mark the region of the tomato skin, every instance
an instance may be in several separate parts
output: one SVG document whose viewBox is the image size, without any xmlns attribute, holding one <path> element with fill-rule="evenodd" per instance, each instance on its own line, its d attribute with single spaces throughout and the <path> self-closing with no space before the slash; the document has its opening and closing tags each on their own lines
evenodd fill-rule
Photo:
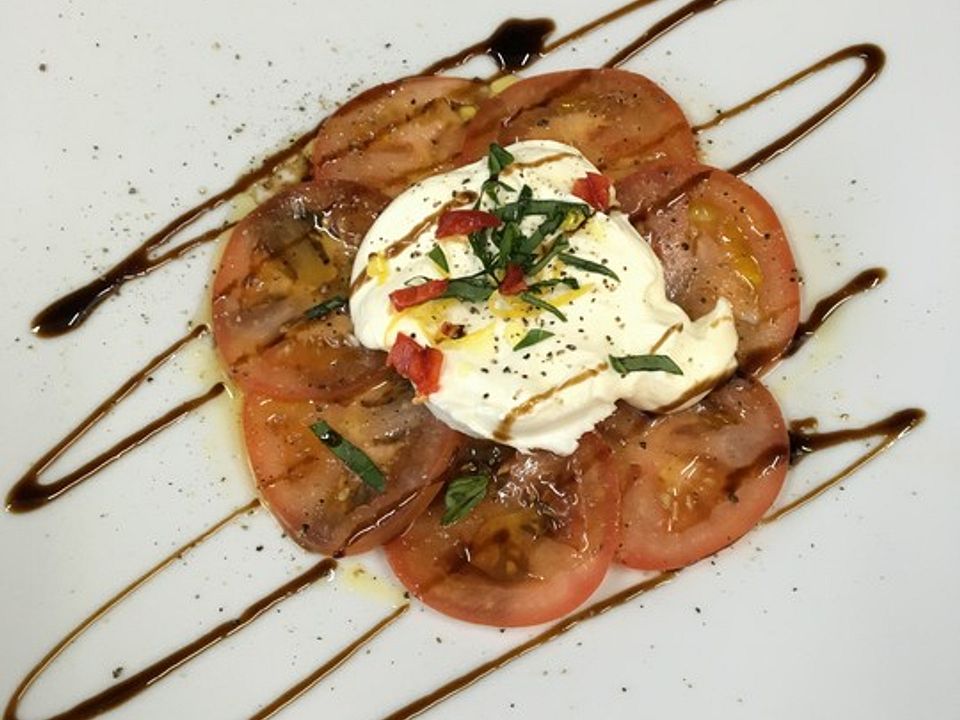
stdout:
<svg viewBox="0 0 960 720">
<path fill-rule="evenodd" d="M 439 219 L 435 235 L 438 239 L 458 235 L 467 235 L 482 229 L 499 227 L 503 222 L 495 215 L 486 211 L 474 210 L 451 210 L 442 214 Z"/>
<path fill-rule="evenodd" d="M 424 603 L 445 614 L 465 621 L 502 627 L 531 625 L 551 621 L 573 610 L 589 597 L 606 575 L 618 541 L 619 481 L 610 459 L 610 449 L 593 434 L 587 434 L 572 457 L 562 458 L 543 451 L 525 455 L 497 445 L 493 451 L 504 453 L 502 460 L 492 462 L 492 483 L 484 500 L 457 523 L 444 526 L 439 522 L 445 510 L 441 494 L 405 533 L 386 545 L 387 557 L 399 580 Z"/>
<path fill-rule="evenodd" d="M 312 320 L 305 315 L 310 308 L 337 295 L 347 296 L 352 265 L 360 240 L 388 200 L 381 194 L 350 182 L 320 181 L 295 186 L 261 205 L 238 224 L 227 242 L 212 287 L 212 325 L 217 351 L 233 379 L 243 390 L 289 400 L 308 399 L 323 401 L 346 398 L 382 379 L 384 354 L 360 347 L 354 336 L 349 315 L 342 309 Z"/>
<path fill-rule="evenodd" d="M 608 177 L 595 173 L 588 173 L 583 177 L 578 179 L 574 182 L 572 193 L 586 202 L 596 210 L 606 212 L 610 206 L 610 193 L 612 182 Z"/>
<path fill-rule="evenodd" d="M 467 137 L 459 162 L 464 164 L 484 156 L 490 143 L 496 142 L 503 146 L 522 140 L 550 139 L 569 144 L 578 149 L 606 175 L 616 180 L 629 174 L 642 164 L 667 159 L 680 161 L 696 159 L 695 139 L 683 112 L 669 95 L 649 79 L 635 73 L 616 69 L 581 69 L 544 74 L 520 80 L 483 103 L 468 127 Z"/>
<path fill-rule="evenodd" d="M 616 559 L 631 567 L 647 570 L 664 570 L 687 566 L 729 545 L 755 526 L 779 494 L 786 477 L 790 448 L 786 426 L 774 397 L 757 381 L 736 377 L 695 406 L 680 413 L 652 418 L 623 405 L 599 430 L 614 448 L 614 460 L 623 469 L 621 539 Z"/>
<path fill-rule="evenodd" d="M 358 95 L 339 109 L 324 122 L 314 142 L 313 157 L 313 177 L 319 179 L 335 179 L 355 181 L 378 189 L 392 198 L 418 180 L 453 167 L 453 161 L 462 147 L 468 116 L 460 112 L 465 108 L 474 108 L 486 97 L 488 90 L 485 83 L 453 77 L 427 76 L 406 78 L 374 87 Z"/>
<path fill-rule="evenodd" d="M 439 280 L 432 280 L 409 287 L 396 290 L 390 293 L 389 297 L 395 310 L 400 311 L 440 297 L 446 290 L 449 284 L 448 280 L 443 279 Z"/>
<path fill-rule="evenodd" d="M 438 390 L 443 361 L 443 355 L 441 351 L 429 346 L 421 346 L 409 336 L 404 333 L 398 333 L 387 359 L 387 363 L 396 370 L 399 375 L 411 381 L 417 390 L 419 395 L 425 396 Z"/>
<path fill-rule="evenodd" d="M 758 376 L 771 367 L 791 342 L 799 321 L 800 298 L 799 277 L 786 234 L 774 210 L 755 189 L 728 173 L 695 163 L 654 163 L 617 182 L 616 193 L 622 208 L 642 235 L 647 237 L 664 266 L 668 297 L 695 319 L 711 310 L 721 295 L 731 302 L 740 341 L 736 355 L 742 372 Z"/>
<path fill-rule="evenodd" d="M 439 491 L 441 479 L 463 438 L 437 420 L 423 406 L 412 403 L 412 393 L 407 383 L 391 373 L 388 379 L 346 404 L 326 404 L 309 401 L 288 402 L 253 394 L 244 396 L 242 419 L 247 451 L 259 494 L 263 501 L 292 538 L 307 549 L 331 555 L 340 551 L 353 555 L 380 545 L 404 530 Z M 310 431 L 310 425 L 322 418 L 341 435 L 365 452 L 386 475 L 386 489 L 382 494 L 365 485 Z"/>
<path fill-rule="evenodd" d="M 516 295 L 527 290 L 527 284 L 524 276 L 524 272 L 521 266 L 512 263 L 507 265 L 503 278 L 500 282 L 498 288 L 499 292 L 503 295 Z"/>
</svg>

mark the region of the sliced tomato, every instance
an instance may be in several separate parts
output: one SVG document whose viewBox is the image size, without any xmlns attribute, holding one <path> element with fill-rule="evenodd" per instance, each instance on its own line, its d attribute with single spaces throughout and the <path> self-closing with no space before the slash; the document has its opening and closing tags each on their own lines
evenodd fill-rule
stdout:
<svg viewBox="0 0 960 720">
<path fill-rule="evenodd" d="M 345 405 L 325 405 L 309 401 L 285 402 L 249 393 L 244 399 L 243 426 L 249 458 L 262 499 L 293 539 L 310 550 L 331 554 L 361 552 L 379 545 L 403 531 L 440 489 L 439 477 L 445 473 L 462 437 L 435 419 L 425 407 L 413 403 L 409 384 L 394 375 Z M 386 490 L 381 493 L 366 485 L 313 434 L 309 426 L 321 419 L 327 422 L 336 432 L 363 451 L 386 476 Z"/>
<path fill-rule="evenodd" d="M 354 180 L 394 197 L 417 180 L 449 168 L 452 160 L 460 151 L 465 137 L 465 125 L 487 92 L 486 84 L 466 79 L 430 76 L 408 78 L 374 87 L 353 99 L 332 115 L 323 125 L 314 143 L 313 154 L 314 178 Z"/>
<path fill-rule="evenodd" d="M 691 160 L 696 158 L 695 140 L 690 126 L 678 105 L 657 85 L 645 77 L 628 71 L 612 69 L 583 69 L 540 75 L 519 81 L 484 103 L 469 126 L 462 161 L 474 160 L 484 155 L 491 142 L 507 145 L 520 140 L 549 139 L 566 143 L 577 148 L 605 174 L 616 180 L 631 173 L 642 163 L 665 159 Z"/>
<path fill-rule="evenodd" d="M 499 227 L 503 222 L 495 215 L 486 211 L 474 210 L 450 210 L 440 216 L 435 234 L 436 238 L 442 238 L 457 235 L 467 235 L 481 229 Z"/>
<path fill-rule="evenodd" d="M 239 223 L 229 239 L 213 284 L 213 328 L 217 348 L 234 380 L 245 390 L 285 399 L 311 399 L 323 401 L 346 397 L 376 381 L 384 366 L 384 354 L 363 349 L 353 336 L 351 321 L 344 307 L 312 320 L 304 314 L 313 306 L 337 296 L 347 297 L 352 263 L 362 237 L 388 199 L 357 184 L 338 181 L 321 181 L 298 186 L 266 202 Z"/>
<path fill-rule="evenodd" d="M 791 341 L 799 321 L 799 277 L 786 235 L 777 215 L 763 197 L 744 182 L 725 172 L 696 163 L 664 164 L 651 165 L 616 183 L 617 198 L 640 232 L 646 236 L 664 265 L 668 296 L 695 319 L 711 310 L 720 296 L 732 303 L 740 341 L 737 356 L 742 371 L 758 375 L 778 359 Z"/>
<path fill-rule="evenodd" d="M 485 498 L 458 522 L 443 527 L 444 502 L 441 494 L 404 534 L 385 546 L 389 561 L 401 582 L 428 605 L 445 614 L 471 622 L 500 626 L 521 626 L 545 622 L 564 615 L 582 603 L 600 584 L 612 559 L 618 536 L 619 493 L 607 446 L 594 435 L 586 435 L 576 453 L 567 458 L 540 451 L 523 455 L 503 446 L 487 444 L 475 452 L 464 473 L 488 472 L 493 476 Z"/>
<path fill-rule="evenodd" d="M 660 570 L 684 567 L 724 548 L 755 526 L 780 492 L 786 475 L 789 456 L 787 429 L 775 399 L 758 381 L 736 377 L 692 408 L 680 413 L 652 418 L 624 405 L 601 426 L 601 433 L 614 446 L 614 458 L 623 472 L 621 544 L 617 556 L 620 562 L 639 569 Z"/>
</svg>

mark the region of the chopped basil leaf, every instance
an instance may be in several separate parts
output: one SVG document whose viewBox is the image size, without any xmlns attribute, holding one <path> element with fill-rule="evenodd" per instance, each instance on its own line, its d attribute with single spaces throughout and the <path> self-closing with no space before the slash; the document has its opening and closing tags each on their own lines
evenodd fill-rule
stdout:
<svg viewBox="0 0 960 720">
<path fill-rule="evenodd" d="M 442 297 L 447 298 L 454 298 L 472 302 L 479 302 L 486 301 L 496 288 L 493 284 L 484 277 L 470 276 L 450 280 Z"/>
<path fill-rule="evenodd" d="M 305 317 L 313 320 L 322 318 L 331 313 L 347 305 L 347 299 L 339 294 L 321 302 L 305 311 Z"/>
<path fill-rule="evenodd" d="M 554 242 L 550 249 L 542 254 L 538 261 L 529 267 L 527 271 L 529 275 L 534 276 L 547 266 L 557 255 L 569 248 L 569 241 L 564 237 L 558 237 Z"/>
<path fill-rule="evenodd" d="M 567 253 L 561 253 L 558 258 L 565 263 L 572 266 L 585 271 L 604 275 L 619 281 L 618 275 L 611 269 L 603 264 L 592 261 Z"/>
<path fill-rule="evenodd" d="M 523 239 L 518 248 L 519 252 L 525 254 L 532 254 L 547 237 L 558 229 L 563 222 L 565 216 L 565 212 L 557 212 L 544 220 L 530 236 Z"/>
<path fill-rule="evenodd" d="M 489 147 L 488 158 L 488 168 L 491 176 L 496 176 L 505 168 L 515 161 L 512 154 L 496 143 L 491 143 Z"/>
<path fill-rule="evenodd" d="M 548 216 L 560 213 L 565 217 L 568 212 L 579 211 L 587 218 L 591 213 L 590 208 L 586 204 L 557 200 L 539 200 L 524 196 L 521 189 L 521 198 L 514 202 L 508 203 L 491 211 L 503 220 L 509 217 L 514 218 L 518 215 L 522 216 L 537 215 Z"/>
<path fill-rule="evenodd" d="M 557 308 L 548 302 L 540 299 L 530 292 L 524 292 L 519 295 L 521 299 L 529 304 L 546 311 L 554 315 L 562 321 L 566 322 L 567 320 L 566 316 Z"/>
<path fill-rule="evenodd" d="M 649 354 L 645 355 L 608 356 L 613 369 L 622 375 L 632 372 L 642 371 L 646 372 L 653 371 L 660 371 L 675 375 L 683 375 L 681 368 L 668 356 L 664 355 Z"/>
<path fill-rule="evenodd" d="M 499 234 L 499 253 L 498 264 L 504 266 L 509 262 L 513 254 L 515 244 L 517 239 L 523 237 L 518 225 L 513 222 L 508 222 L 503 226 L 502 230 Z"/>
<path fill-rule="evenodd" d="M 449 273 L 449 265 L 445 253 L 440 245 L 434 245 L 433 248 L 427 255 L 433 262 L 445 272 Z"/>
<path fill-rule="evenodd" d="M 528 291 L 532 292 L 536 292 L 562 284 L 567 286 L 573 290 L 576 290 L 580 288 L 580 284 L 575 278 L 569 277 L 562 277 L 547 280 L 539 281 L 528 286 Z"/>
<path fill-rule="evenodd" d="M 513 347 L 514 351 L 529 347 L 554 336 L 554 333 L 542 329 L 536 328 L 527 332 L 525 336 Z"/>
<path fill-rule="evenodd" d="M 444 498 L 445 512 L 441 519 L 441 525 L 449 525 L 457 522 L 467 515 L 472 509 L 482 501 L 486 494 L 489 481 L 489 477 L 485 475 L 471 475 L 456 478 L 449 482 L 446 489 Z"/>
<path fill-rule="evenodd" d="M 500 204 L 499 190 L 505 190 L 509 192 L 515 192 L 515 189 L 495 177 L 491 177 L 484 181 L 481 187 L 481 191 L 474 205 L 474 209 L 479 209 L 484 195 L 496 204 Z"/>
<path fill-rule="evenodd" d="M 467 237 L 474 253 L 481 262 L 486 272 L 492 272 L 494 261 L 491 255 L 488 247 L 488 243 L 490 236 L 490 228 L 472 233 Z"/>
<path fill-rule="evenodd" d="M 384 492 L 386 485 L 386 478 L 382 472 L 364 452 L 345 439 L 324 421 L 320 420 L 309 427 L 316 437 L 327 446 L 336 457 L 340 460 L 368 486 L 379 492 Z"/>
</svg>

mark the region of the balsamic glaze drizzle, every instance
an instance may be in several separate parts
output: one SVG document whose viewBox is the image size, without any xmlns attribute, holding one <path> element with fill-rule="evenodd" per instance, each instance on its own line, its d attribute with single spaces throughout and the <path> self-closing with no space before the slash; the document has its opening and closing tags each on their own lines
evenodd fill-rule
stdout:
<svg viewBox="0 0 960 720">
<path fill-rule="evenodd" d="M 127 281 L 146 274 L 220 236 L 230 225 L 207 231 L 153 258 L 150 254 L 230 199 L 266 178 L 304 150 L 322 123 L 284 149 L 265 159 L 261 166 L 238 179 L 233 185 L 171 221 L 105 274 L 51 304 L 34 318 L 33 331 L 44 337 L 66 333 L 79 327 L 95 308 Z M 222 384 L 168 412 L 79 469 L 54 482 L 40 485 L 38 476 L 149 375 L 187 343 L 208 331 L 201 326 L 171 345 L 126 382 L 62 440 L 36 462 L 14 486 L 7 498 L 8 511 L 20 512 L 44 506 L 193 409 L 224 392 Z M 246 608 L 237 618 L 224 623 L 124 681 L 55 716 L 57 720 L 88 718 L 120 705 L 213 645 L 238 631 L 285 598 L 333 572 L 336 561 L 327 558 Z M 501 75 L 528 67 L 545 55 L 658 0 L 635 0 L 551 42 L 546 42 L 555 29 L 552 19 L 508 20 L 488 38 L 429 66 L 424 74 L 450 70 L 483 53 L 495 59 Z M 846 59 L 859 58 L 866 64 L 860 76 L 839 96 L 784 135 L 731 168 L 730 172 L 742 176 L 779 156 L 845 106 L 879 76 L 884 64 L 883 51 L 875 45 L 863 44 L 842 49 L 694 129 L 700 133 L 755 106 L 808 77 Z M 883 441 L 809 492 L 767 516 L 762 522 L 773 522 L 840 482 L 898 441 L 922 421 L 924 412 L 911 408 L 859 429 L 821 433 L 811 432 L 809 420 L 792 424 L 790 433 L 792 462 L 828 446 L 879 436 Z M 582 609 L 519 646 L 483 664 L 387 716 L 389 720 L 400 720 L 421 714 L 493 672 L 577 626 L 670 581 L 680 571 L 669 571 L 634 585 L 609 598 Z M 125 598 L 190 549 L 209 538 L 236 517 L 260 506 L 256 500 L 230 514 L 153 567 L 91 614 L 52 649 L 24 678 L 8 703 L 2 720 L 16 720 L 19 703 L 37 678 L 79 636 Z M 404 604 L 252 717 L 268 718 L 315 685 L 406 611 Z M 697 15 L 720 5 L 724 0 L 693 0 L 660 20 L 605 63 L 605 67 L 619 67 L 662 36 Z M 806 322 L 802 323 L 789 352 L 795 352 L 844 301 L 882 281 L 882 270 L 868 270 L 817 305 Z"/>
<path fill-rule="evenodd" d="M 17 720 L 17 710 L 24 697 L 40 675 L 70 646 L 92 626 L 133 593 L 145 585 L 162 571 L 217 533 L 235 519 L 241 516 L 255 512 L 260 506 L 259 500 L 254 500 L 234 510 L 195 537 L 173 551 L 102 604 L 63 637 L 25 676 L 9 699 L 4 711 L 3 720 Z"/>
<path fill-rule="evenodd" d="M 629 587 L 607 599 L 591 604 L 557 623 L 525 642 L 478 666 L 385 716 L 382 720 L 407 720 L 420 715 L 457 694 L 493 672 L 564 634 L 577 625 L 626 603 L 668 582 L 681 573 L 683 569 L 666 571 Z M 895 413 L 888 417 L 860 428 L 824 433 L 814 433 L 804 429 L 809 427 L 809 420 L 795 422 L 790 426 L 791 454 L 794 460 L 820 450 L 856 440 L 881 437 L 881 444 L 867 450 L 855 460 L 802 496 L 766 516 L 760 523 L 769 524 L 798 509 L 814 498 L 845 479 L 892 446 L 921 423 L 926 414 L 922 410 L 912 409 Z"/>
<path fill-rule="evenodd" d="M 837 290 L 817 302 L 807 318 L 799 324 L 792 340 L 782 357 L 789 357 L 798 352 L 832 315 L 839 308 L 850 299 L 877 287 L 887 278 L 887 272 L 881 268 L 871 268 L 861 272 Z"/>
<path fill-rule="evenodd" d="M 163 351 L 151 359 L 99 405 L 83 420 L 48 451 L 35 461 L 23 476 L 13 485 L 6 498 L 6 510 L 13 512 L 26 512 L 38 509 L 58 498 L 192 411 L 219 396 L 225 391 L 224 383 L 217 383 L 206 392 L 182 403 L 127 436 L 76 469 L 49 483 L 40 483 L 40 475 L 152 374 L 185 346 L 208 332 L 207 325 L 200 325 L 175 341 Z"/>
</svg>

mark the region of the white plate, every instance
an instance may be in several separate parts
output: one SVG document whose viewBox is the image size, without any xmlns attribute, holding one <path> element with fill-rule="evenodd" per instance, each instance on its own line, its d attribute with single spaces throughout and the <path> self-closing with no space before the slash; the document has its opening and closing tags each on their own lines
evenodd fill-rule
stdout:
<svg viewBox="0 0 960 720">
<path fill-rule="evenodd" d="M 816 414 L 828 428 L 860 424 L 907 405 L 927 408 L 930 418 L 912 437 L 814 504 L 683 573 L 673 584 L 576 629 L 437 708 L 430 717 L 626 717 L 887 718 L 959 716 L 960 573 L 956 569 L 960 491 L 950 454 L 959 420 L 953 376 L 959 336 L 950 312 L 960 307 L 957 217 L 960 97 L 951 75 L 960 64 L 960 6 L 950 0 L 925 3 L 731 0 L 664 38 L 628 66 L 662 82 L 694 120 L 702 120 L 843 45 L 871 40 L 886 48 L 890 61 L 879 82 L 808 139 L 749 178 L 778 209 L 793 238 L 809 302 L 869 265 L 891 270 L 882 288 L 847 305 L 800 355 L 776 370 L 768 380 L 791 418 Z M 139 364 L 176 338 L 201 311 L 214 254 L 209 249 L 125 288 L 79 331 L 56 341 L 32 338 L 28 320 L 44 303 L 107 267 L 173 214 L 232 181 L 251 161 L 303 130 L 356 89 L 411 72 L 485 34 L 505 17 L 543 14 L 538 3 L 228 3 L 71 2 L 4 4 L 0 12 L 2 282 L 0 286 L 0 366 L 7 381 L 0 416 L 4 488 Z M 0 599 L 0 698 L 75 623 L 161 557 L 252 496 L 227 403 L 218 400 L 40 512 L 0 517 L 3 590 Z M 45 717 L 130 674 L 242 608 L 310 562 L 263 511 L 189 555 L 109 616 L 54 665 L 24 702 L 23 717 Z M 123 718 L 246 717 L 388 612 L 399 596 L 389 580 L 355 579 L 349 569 L 291 600 L 113 713 Z M 417 605 L 359 656 L 286 710 L 286 717 L 376 718 L 529 636 L 530 631 L 501 632 L 452 622 Z M 72 464 L 212 381 L 209 346 L 199 343 L 163 370 L 64 461 Z M 850 62 L 716 135 L 707 157 L 720 165 L 733 162 L 844 86 L 860 69 Z M 537 70 L 596 64 L 678 2 L 662 0 L 537 66 Z M 617 3 L 554 2 L 559 31 L 570 29 Z M 844 452 L 802 465 L 791 482 L 810 482 L 842 463 Z M 373 556 L 362 561 L 374 575 L 383 565 Z"/>
</svg>

